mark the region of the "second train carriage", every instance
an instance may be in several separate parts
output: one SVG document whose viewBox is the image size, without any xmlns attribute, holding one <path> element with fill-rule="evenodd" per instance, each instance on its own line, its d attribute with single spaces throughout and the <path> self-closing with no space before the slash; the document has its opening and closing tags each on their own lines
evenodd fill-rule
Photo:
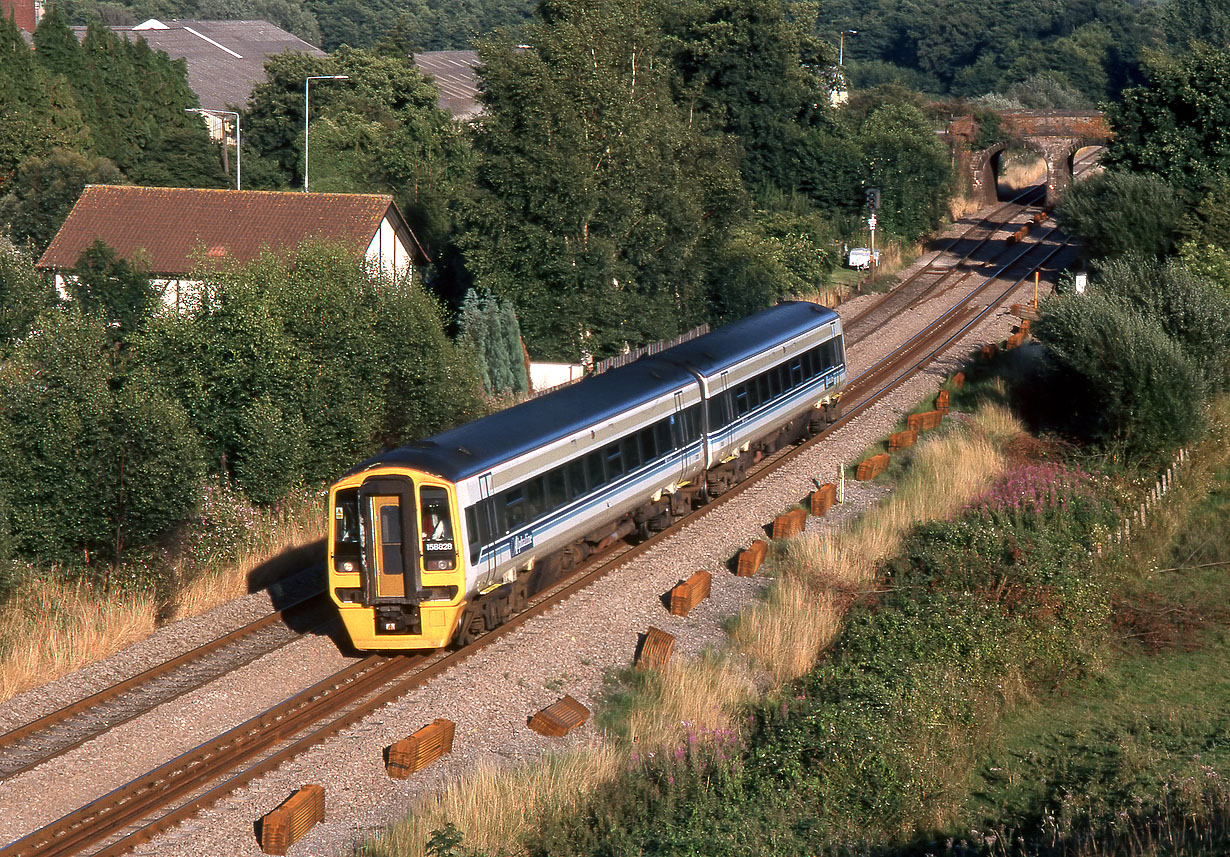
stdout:
<svg viewBox="0 0 1230 857">
<path fill-rule="evenodd" d="M 816 304 L 793 302 L 773 307 L 689 342 L 361 463 L 330 488 L 329 589 L 353 645 L 366 650 L 437 648 L 497 626 L 529 596 L 615 538 L 663 529 L 706 494 L 725 491 L 756 453 L 797 436 L 815 406 L 838 393 L 846 377 L 840 317 Z"/>
</svg>

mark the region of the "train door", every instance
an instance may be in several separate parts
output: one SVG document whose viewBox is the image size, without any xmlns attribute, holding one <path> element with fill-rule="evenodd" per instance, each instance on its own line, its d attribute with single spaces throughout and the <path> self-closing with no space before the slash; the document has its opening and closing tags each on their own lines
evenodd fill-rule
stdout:
<svg viewBox="0 0 1230 857">
<path fill-rule="evenodd" d="M 729 447 L 734 430 L 730 408 L 728 385 L 728 371 L 722 371 L 710 391 L 709 410 L 709 424 L 713 439 L 711 448 L 715 458 L 721 458 Z"/>
<path fill-rule="evenodd" d="M 366 586 L 371 604 L 394 604 L 417 603 L 420 586 L 420 557 L 418 545 L 419 539 L 413 481 L 402 477 L 376 477 L 363 483 L 359 492 L 360 515 L 365 535 Z"/>
<path fill-rule="evenodd" d="M 695 439 L 700 426 L 692 425 L 698 417 L 693 413 L 688 413 L 683 401 L 683 391 L 676 391 L 674 395 L 674 408 L 672 416 L 672 442 L 677 449 L 686 449 Z M 679 464 L 678 475 L 681 479 L 686 479 L 700 468 L 700 463 L 703 452 L 703 445 L 681 456 Z"/>
<path fill-rule="evenodd" d="M 491 473 L 480 475 L 478 482 L 480 499 L 478 506 L 479 531 L 488 537 L 481 539 L 480 552 L 486 549 L 485 560 L 476 555 L 473 563 L 481 579 L 487 579 L 496 566 L 495 545 L 497 532 L 494 503 L 492 499 Z"/>
</svg>

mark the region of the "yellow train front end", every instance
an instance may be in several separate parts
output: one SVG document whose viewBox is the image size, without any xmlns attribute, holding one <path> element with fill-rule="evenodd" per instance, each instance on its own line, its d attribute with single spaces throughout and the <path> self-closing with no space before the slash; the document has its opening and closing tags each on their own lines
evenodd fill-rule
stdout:
<svg viewBox="0 0 1230 857">
<path fill-rule="evenodd" d="M 329 497 L 332 522 L 328 539 L 328 590 L 355 648 L 362 650 L 434 649 L 449 644 L 465 604 L 465 569 L 455 489 L 451 484 L 429 474 L 404 468 L 380 467 L 347 476 L 331 487 Z"/>
</svg>

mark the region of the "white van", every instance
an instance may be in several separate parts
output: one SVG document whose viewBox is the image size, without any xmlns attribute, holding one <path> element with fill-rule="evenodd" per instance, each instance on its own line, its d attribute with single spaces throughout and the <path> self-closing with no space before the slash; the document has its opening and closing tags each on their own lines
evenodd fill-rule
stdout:
<svg viewBox="0 0 1230 857">
<path fill-rule="evenodd" d="M 872 252 L 869 248 L 863 247 L 853 248 L 849 251 L 848 260 L 849 267 L 860 269 L 866 269 L 871 265 L 872 259 Z M 880 250 L 874 250 L 874 260 L 878 266 L 880 259 Z"/>
</svg>

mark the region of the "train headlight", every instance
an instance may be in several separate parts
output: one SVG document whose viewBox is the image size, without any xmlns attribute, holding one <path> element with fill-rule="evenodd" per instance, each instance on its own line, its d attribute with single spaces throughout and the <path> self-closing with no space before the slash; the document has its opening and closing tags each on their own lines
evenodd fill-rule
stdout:
<svg viewBox="0 0 1230 857">
<path fill-rule="evenodd" d="M 344 560 L 337 563 L 336 566 L 337 571 L 343 573 L 356 573 L 358 570 L 357 564 L 352 560 Z"/>
</svg>

